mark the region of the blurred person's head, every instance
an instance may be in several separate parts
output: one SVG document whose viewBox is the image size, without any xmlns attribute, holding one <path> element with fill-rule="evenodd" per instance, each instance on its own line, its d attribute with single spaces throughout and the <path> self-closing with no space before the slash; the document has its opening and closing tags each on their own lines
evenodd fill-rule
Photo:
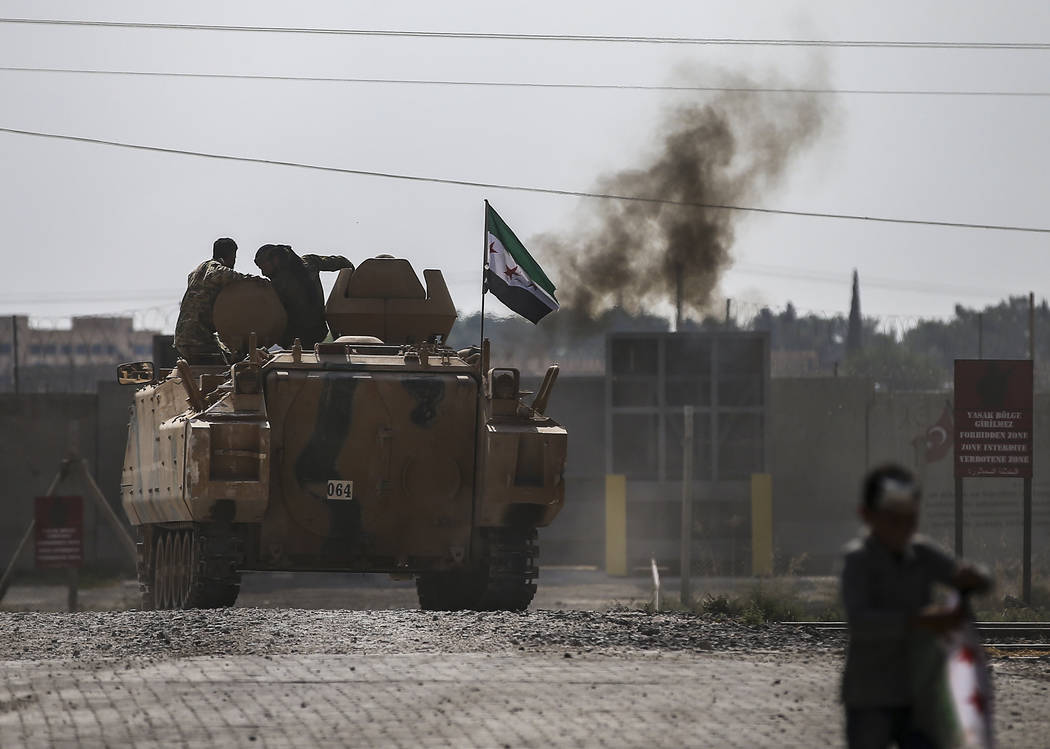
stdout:
<svg viewBox="0 0 1050 749">
<path fill-rule="evenodd" d="M 233 268 L 235 264 L 237 250 L 238 248 L 236 243 L 232 238 L 225 237 L 215 240 L 213 247 L 213 259 L 218 261 L 227 268 Z"/>
<path fill-rule="evenodd" d="M 893 551 L 899 552 L 905 549 L 917 530 L 921 491 L 912 472 L 896 464 L 886 464 L 870 471 L 864 479 L 859 514 L 875 539 Z"/>
</svg>

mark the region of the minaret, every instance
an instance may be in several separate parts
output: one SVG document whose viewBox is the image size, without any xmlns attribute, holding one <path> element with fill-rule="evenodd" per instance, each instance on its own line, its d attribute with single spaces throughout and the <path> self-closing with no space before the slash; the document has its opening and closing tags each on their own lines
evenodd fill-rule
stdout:
<svg viewBox="0 0 1050 749">
<path fill-rule="evenodd" d="M 860 304 L 858 271 L 854 268 L 852 282 L 852 291 L 846 343 L 846 354 L 850 356 L 861 351 L 863 347 L 863 331 Z"/>
</svg>

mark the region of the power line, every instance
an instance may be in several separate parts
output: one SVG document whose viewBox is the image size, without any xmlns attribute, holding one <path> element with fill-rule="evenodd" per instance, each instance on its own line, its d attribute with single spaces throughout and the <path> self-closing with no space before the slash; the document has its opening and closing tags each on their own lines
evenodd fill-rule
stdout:
<svg viewBox="0 0 1050 749">
<path fill-rule="evenodd" d="M 109 146 L 149 152 L 183 155 L 220 160 L 288 167 L 397 180 L 555 195 L 679 206 L 685 207 L 816 218 L 863 221 L 897 224 L 1050 234 L 1050 228 L 897 218 L 821 212 L 786 210 L 727 204 L 705 203 L 636 196 L 535 187 L 476 181 L 432 177 L 346 168 L 281 160 L 258 158 L 129 143 L 119 141 L 0 127 L 0 132 L 19 135 Z"/>
<path fill-rule="evenodd" d="M 183 289 L 147 289 L 131 292 L 125 291 L 93 291 L 81 292 L 31 291 L 0 296 L 0 304 L 30 306 L 63 303 L 94 303 L 107 301 L 124 302 L 151 300 L 161 297 L 175 298 L 181 296 Z M 979 287 L 973 287 L 864 275 L 861 281 L 863 288 L 876 288 L 925 293 L 1000 299 L 1009 297 L 1012 292 Z M 735 263 L 730 270 L 747 275 L 795 279 L 843 286 L 847 285 L 848 274 L 796 267 Z M 455 272 L 445 272 L 447 278 Z"/>
<path fill-rule="evenodd" d="M 0 23 L 42 25 L 173 30 L 336 35 L 384 37 L 567 42 L 580 42 L 738 46 L 880 48 L 1003 50 L 1049 50 L 1050 43 L 1034 42 L 969 42 L 947 41 L 851 40 L 690 37 L 609 35 L 533 34 L 488 32 L 455 32 L 411 30 L 304 27 L 272 27 L 266 26 L 130 22 L 63 19 L 0 18 Z"/>
<path fill-rule="evenodd" d="M 1007 97 L 1050 97 L 1050 91 L 978 91 L 954 90 L 862 89 L 748 87 L 642 84 L 616 84 L 519 82 L 459 80 L 313 76 L 218 73 L 198 73 L 170 71 L 109 70 L 97 69 L 0 66 L 0 71 L 17 72 L 183 78 L 333 83 L 374 84 L 393 84 L 468 87 L 497 87 L 559 89 L 633 90 L 671 92 L 720 92 L 770 94 L 863 95 L 946 96 Z"/>
<path fill-rule="evenodd" d="M 1008 297 L 1012 292 L 994 290 L 984 287 L 971 287 L 874 276 L 861 275 L 861 287 L 886 289 L 919 293 L 932 293 L 950 296 L 974 296 L 984 298 L 997 298 Z M 796 279 L 845 286 L 848 276 L 843 274 L 804 268 L 747 264 L 739 263 L 733 265 L 732 269 L 744 274 Z"/>
<path fill-rule="evenodd" d="M 0 304 L 28 306 L 64 303 L 82 303 L 146 301 L 161 297 L 180 297 L 185 290 L 173 289 L 137 290 L 129 293 L 127 289 L 119 291 L 63 292 L 48 291 L 15 293 L 8 295 L 0 296 Z"/>
</svg>

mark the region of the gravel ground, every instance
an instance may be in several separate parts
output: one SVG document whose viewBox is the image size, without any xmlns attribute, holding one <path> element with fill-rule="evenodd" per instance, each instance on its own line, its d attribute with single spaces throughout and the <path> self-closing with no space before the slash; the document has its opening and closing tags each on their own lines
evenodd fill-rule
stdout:
<svg viewBox="0 0 1050 749">
<path fill-rule="evenodd" d="M 221 609 L 215 610 L 52 613 L 0 612 L 0 651 L 4 660 L 28 659 L 113 658 L 150 656 L 167 658 L 202 655 L 339 654 L 373 654 L 447 652 L 563 651 L 568 654 L 633 650 L 696 651 L 840 651 L 844 642 L 840 633 L 805 631 L 789 625 L 750 626 L 715 618 L 673 613 L 651 615 L 636 611 L 585 612 L 581 611 L 528 611 L 523 613 L 429 612 L 414 610 L 361 611 L 325 611 L 290 609 Z"/>
<path fill-rule="evenodd" d="M 390 580 L 388 576 L 347 573 L 274 573 L 244 572 L 236 606 L 240 608 L 283 608 L 368 610 L 417 608 L 415 582 Z M 532 604 L 532 609 L 603 611 L 628 606 L 637 608 L 652 600 L 652 582 L 650 576 L 613 577 L 596 568 L 576 567 L 542 567 L 536 596 Z M 20 580 L 16 577 L 14 584 L 0 603 L 0 611 L 66 611 L 66 588 L 59 584 Z M 79 595 L 79 610 L 84 611 L 128 610 L 140 607 L 137 581 L 128 578 L 82 588 Z M 827 602 L 836 600 L 838 580 L 832 577 L 796 577 L 792 576 L 763 581 L 766 586 L 784 592 L 798 601 Z M 694 593 L 701 598 L 707 595 L 741 595 L 751 592 L 760 583 L 752 578 L 704 578 L 694 578 Z M 678 600 L 679 578 L 666 575 L 663 581 L 663 600 L 672 603 Z"/>
</svg>

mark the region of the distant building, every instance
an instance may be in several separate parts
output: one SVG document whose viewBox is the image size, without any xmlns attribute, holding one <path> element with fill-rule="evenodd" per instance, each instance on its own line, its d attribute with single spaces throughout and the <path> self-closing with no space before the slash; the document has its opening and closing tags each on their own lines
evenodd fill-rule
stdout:
<svg viewBox="0 0 1050 749">
<path fill-rule="evenodd" d="M 19 389 L 24 392 L 90 392 L 95 390 L 97 380 L 115 377 L 113 366 L 122 362 L 153 359 L 153 337 L 158 331 L 135 330 L 131 317 L 73 317 L 71 328 L 55 329 L 31 327 L 28 316 L 18 315 L 0 319 L 0 390 L 13 391 L 16 360 L 18 369 Z M 14 344 L 16 337 L 18 350 L 15 357 Z"/>
</svg>

